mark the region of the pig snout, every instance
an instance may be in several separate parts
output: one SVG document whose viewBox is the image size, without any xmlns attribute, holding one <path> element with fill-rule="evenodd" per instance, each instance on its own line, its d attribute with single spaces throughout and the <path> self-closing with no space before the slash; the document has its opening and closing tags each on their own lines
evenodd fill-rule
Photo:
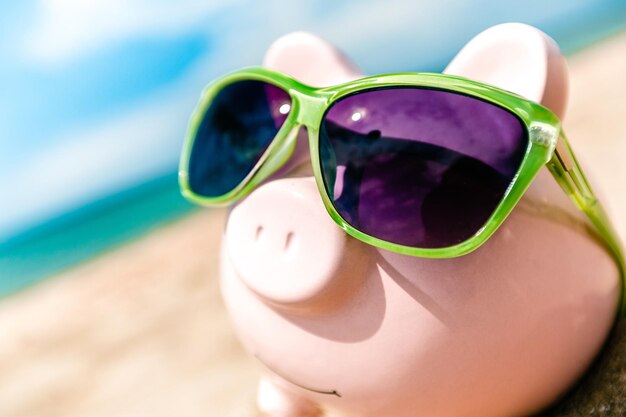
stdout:
<svg viewBox="0 0 626 417">
<path fill-rule="evenodd" d="M 227 223 L 225 241 L 227 255 L 238 276 L 252 292 L 269 303 L 286 307 L 304 307 L 325 301 L 337 294 L 337 289 L 344 288 L 347 274 L 342 269 L 349 251 L 348 236 L 332 220 L 326 211 L 313 178 L 308 177 L 282 179 L 270 182 L 258 188 L 232 210 Z"/>
</svg>

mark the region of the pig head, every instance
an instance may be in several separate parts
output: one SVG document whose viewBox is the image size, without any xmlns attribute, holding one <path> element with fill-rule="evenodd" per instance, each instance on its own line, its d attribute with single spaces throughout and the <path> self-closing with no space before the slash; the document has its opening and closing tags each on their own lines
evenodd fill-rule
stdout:
<svg viewBox="0 0 626 417">
<path fill-rule="evenodd" d="M 259 389 L 259 407 L 273 417 L 317 416 L 322 414 L 360 417 L 465 416 L 496 417 L 530 415 L 553 402 L 585 372 L 604 342 L 614 320 L 620 290 L 619 271 L 607 251 L 599 243 L 585 219 L 544 168 L 514 211 L 488 242 L 471 254 L 451 259 L 426 259 L 393 253 L 367 245 L 346 235 L 331 219 L 323 205 L 311 173 L 306 135 L 302 133 L 293 155 L 281 171 L 235 206 L 228 217 L 221 253 L 221 280 L 223 296 L 241 342 L 266 370 Z M 491 83 L 542 103 L 562 117 L 566 107 L 567 71 L 563 58 L 554 42 L 537 29 L 521 24 L 505 24 L 486 30 L 466 45 L 444 72 Z M 336 84 L 364 76 L 330 44 L 308 33 L 294 33 L 277 40 L 266 54 L 265 66 L 288 73 L 302 82 L 317 86 Z"/>
</svg>

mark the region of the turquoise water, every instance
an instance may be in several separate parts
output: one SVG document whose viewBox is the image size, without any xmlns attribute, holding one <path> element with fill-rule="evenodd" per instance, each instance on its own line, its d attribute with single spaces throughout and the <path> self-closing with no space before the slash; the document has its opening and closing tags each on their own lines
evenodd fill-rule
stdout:
<svg viewBox="0 0 626 417">
<path fill-rule="evenodd" d="M 0 246 L 0 297 L 26 287 L 42 278 L 89 258 L 171 221 L 191 211 L 194 207 L 181 198 L 178 189 L 176 175 L 170 175 L 121 193 L 88 206 L 47 223 L 5 243 Z"/>
</svg>

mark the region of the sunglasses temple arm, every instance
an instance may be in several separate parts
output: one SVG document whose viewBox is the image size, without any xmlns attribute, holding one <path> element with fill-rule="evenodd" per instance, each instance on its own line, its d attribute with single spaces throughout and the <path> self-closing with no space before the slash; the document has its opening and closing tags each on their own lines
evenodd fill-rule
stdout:
<svg viewBox="0 0 626 417">
<path fill-rule="evenodd" d="M 547 166 L 557 181 L 574 202 L 588 217 L 599 235 L 608 247 L 619 266 L 622 280 L 622 293 L 621 308 L 626 310 L 626 263 L 620 240 L 616 231 L 604 209 L 594 193 L 577 160 L 563 131 L 561 130 L 555 150 Z"/>
</svg>

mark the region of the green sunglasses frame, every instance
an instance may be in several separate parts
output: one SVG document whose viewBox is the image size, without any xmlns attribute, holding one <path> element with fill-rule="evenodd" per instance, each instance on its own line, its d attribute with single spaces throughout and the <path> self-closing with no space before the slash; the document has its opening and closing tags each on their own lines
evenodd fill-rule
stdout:
<svg viewBox="0 0 626 417">
<path fill-rule="evenodd" d="M 587 216 L 619 265 L 623 278 L 626 267 L 618 236 L 603 208 L 591 188 L 562 130 L 559 119 L 548 109 L 516 94 L 485 84 L 460 77 L 435 73 L 399 73 L 367 77 L 331 87 L 317 88 L 305 85 L 282 73 L 259 67 L 253 67 L 232 72 L 212 82 L 204 89 L 199 102 L 191 117 L 180 161 L 179 179 L 182 195 L 192 202 L 207 206 L 227 205 L 241 199 L 286 163 L 294 151 L 297 135 L 302 126 L 306 127 L 309 138 L 310 154 L 315 180 L 325 207 L 333 220 L 348 234 L 368 244 L 387 250 L 413 256 L 432 258 L 452 258 L 472 252 L 484 243 L 500 226 L 518 202 L 541 168 L 546 166 L 565 192 Z M 319 129 L 326 111 L 335 102 L 345 96 L 372 89 L 401 86 L 418 87 L 455 92 L 492 103 L 511 112 L 521 120 L 527 130 L 529 141 L 522 163 L 499 205 L 483 227 L 467 240 L 454 246 L 442 248 L 415 248 L 385 241 L 364 233 L 347 223 L 336 210 L 327 194 L 322 177 L 319 155 Z M 206 197 L 194 193 L 189 186 L 188 166 L 197 130 L 205 113 L 215 96 L 227 85 L 244 80 L 257 80 L 272 84 L 288 92 L 292 100 L 290 111 L 279 131 L 257 163 L 240 184 L 228 193 L 215 197 Z"/>
</svg>

